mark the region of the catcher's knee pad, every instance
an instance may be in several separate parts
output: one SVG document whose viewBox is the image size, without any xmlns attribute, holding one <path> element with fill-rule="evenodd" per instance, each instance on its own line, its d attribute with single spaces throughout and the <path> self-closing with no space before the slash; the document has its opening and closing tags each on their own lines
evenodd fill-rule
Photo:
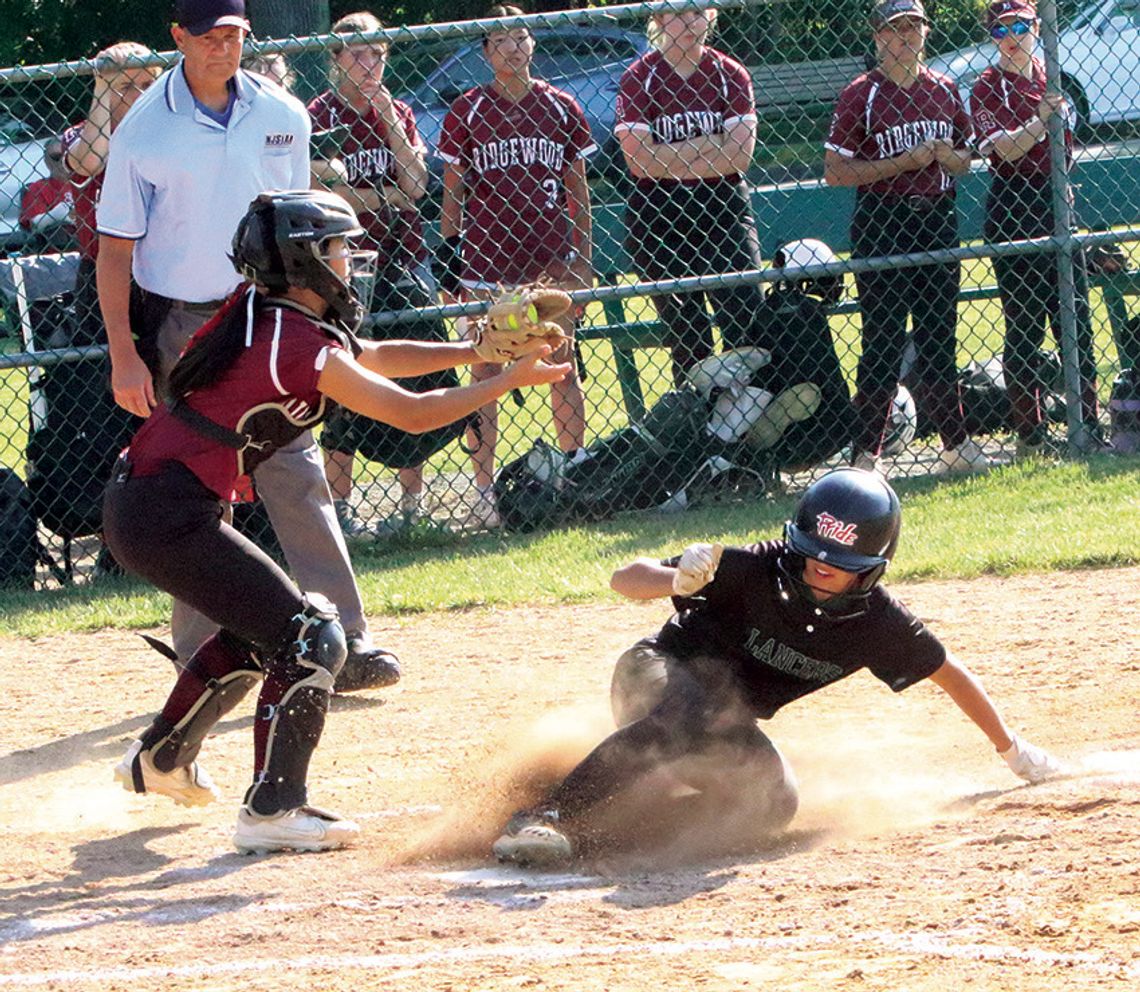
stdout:
<svg viewBox="0 0 1140 992">
<path fill-rule="evenodd" d="M 256 776 L 245 798 L 246 805 L 256 813 L 266 815 L 303 806 L 307 799 L 306 782 L 309 760 L 320 739 L 334 682 L 348 654 L 345 634 L 334 607 L 322 597 L 310 593 L 304 597 L 302 610 L 292 618 L 284 644 L 267 664 L 267 680 L 260 697 L 255 724 Z"/>
<path fill-rule="evenodd" d="M 251 646 L 225 630 L 221 630 L 206 640 L 188 661 L 163 712 L 141 737 L 144 750 L 159 771 L 167 772 L 194 762 L 206 736 L 222 717 L 236 705 L 263 676 L 259 659 Z M 137 760 L 133 772 L 136 790 L 142 792 L 141 772 Z"/>
</svg>

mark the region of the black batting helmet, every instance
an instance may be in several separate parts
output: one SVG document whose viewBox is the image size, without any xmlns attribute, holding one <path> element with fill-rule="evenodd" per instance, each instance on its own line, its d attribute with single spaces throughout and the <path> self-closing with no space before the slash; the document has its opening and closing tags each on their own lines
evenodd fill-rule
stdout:
<svg viewBox="0 0 1140 992">
<path fill-rule="evenodd" d="M 364 309 L 348 281 L 340 277 L 327 263 L 325 244 L 332 238 L 352 238 L 363 233 L 354 210 L 342 197 L 330 192 L 313 190 L 263 192 L 252 203 L 239 224 L 233 240 L 231 259 L 236 269 L 247 279 L 278 293 L 291 286 L 315 291 L 330 306 L 325 318 L 353 332 L 364 316 Z M 364 259 L 371 256 L 374 266 L 375 252 L 353 252 L 355 258 Z"/>
<path fill-rule="evenodd" d="M 782 563 L 782 570 L 798 592 L 830 613 L 849 613 L 853 605 L 865 606 L 866 599 L 885 571 L 896 550 L 901 526 L 901 511 L 897 495 L 880 474 L 853 468 L 839 468 L 820 478 L 805 490 L 796 508 L 794 518 L 785 524 L 785 539 L 791 560 Z M 812 558 L 859 576 L 856 582 L 848 592 L 819 603 L 802 579 L 805 558 Z"/>
</svg>

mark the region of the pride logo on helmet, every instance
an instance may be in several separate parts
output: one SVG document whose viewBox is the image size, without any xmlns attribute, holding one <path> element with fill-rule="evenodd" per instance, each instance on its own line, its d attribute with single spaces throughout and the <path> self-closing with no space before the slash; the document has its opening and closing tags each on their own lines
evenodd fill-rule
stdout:
<svg viewBox="0 0 1140 992">
<path fill-rule="evenodd" d="M 852 546 L 858 538 L 856 523 L 846 523 L 826 512 L 816 515 L 816 533 L 820 537 L 845 546 Z"/>
</svg>

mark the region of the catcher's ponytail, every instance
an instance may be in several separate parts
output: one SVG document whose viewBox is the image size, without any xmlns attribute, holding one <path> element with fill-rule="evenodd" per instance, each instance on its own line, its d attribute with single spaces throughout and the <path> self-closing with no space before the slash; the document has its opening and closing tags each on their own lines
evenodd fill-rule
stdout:
<svg viewBox="0 0 1140 992">
<path fill-rule="evenodd" d="M 171 399 L 181 399 L 193 391 L 213 383 L 231 366 L 248 343 L 252 327 L 265 304 L 265 296 L 249 284 L 243 284 L 222 305 L 212 318 L 191 337 L 170 374 L 168 387 Z"/>
</svg>

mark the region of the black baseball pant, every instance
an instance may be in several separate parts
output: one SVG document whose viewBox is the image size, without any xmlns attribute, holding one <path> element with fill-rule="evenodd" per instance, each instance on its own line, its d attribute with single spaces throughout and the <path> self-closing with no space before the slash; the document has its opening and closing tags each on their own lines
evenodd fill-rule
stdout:
<svg viewBox="0 0 1140 992">
<path fill-rule="evenodd" d="M 745 183 L 731 178 L 692 183 L 670 182 L 647 182 L 636 184 L 627 205 L 627 245 L 637 271 L 647 280 L 680 278 L 760 268 L 759 240 Z M 701 292 L 660 294 L 652 296 L 659 316 L 666 328 L 666 344 L 671 350 L 673 385 L 684 385 L 686 370 L 713 352 L 712 320 L 707 309 L 711 306 L 726 349 L 740 346 L 761 298 L 758 286 L 750 285 Z"/>
<path fill-rule="evenodd" d="M 1003 365 L 1015 431 L 1022 440 L 1042 441 L 1046 418 L 1041 399 L 1045 384 L 1042 379 L 1041 352 L 1047 322 L 1051 324 L 1055 339 L 1060 343 L 1060 300 L 1055 253 L 1047 252 L 994 257 L 993 265 L 1002 305 L 1005 326 Z M 994 177 L 987 203 L 985 234 L 988 241 L 1020 240 L 1053 235 L 1052 192 L 1048 177 Z M 1082 251 L 1073 254 L 1075 319 L 1083 422 L 1090 425 L 1097 423 L 1096 370 L 1086 268 Z"/>
<path fill-rule="evenodd" d="M 899 378 L 909 317 L 916 353 L 914 397 L 916 404 L 928 414 L 946 448 L 955 448 L 967 439 L 957 382 L 956 345 L 957 301 L 960 282 L 959 263 L 946 263 L 856 274 L 856 281 L 862 317 L 862 352 L 857 375 L 855 449 L 877 454 L 881 448 Z M 959 246 L 958 223 L 953 195 L 933 199 L 881 196 L 859 191 L 851 226 L 852 257 L 860 258 L 913 253 Z"/>
</svg>

